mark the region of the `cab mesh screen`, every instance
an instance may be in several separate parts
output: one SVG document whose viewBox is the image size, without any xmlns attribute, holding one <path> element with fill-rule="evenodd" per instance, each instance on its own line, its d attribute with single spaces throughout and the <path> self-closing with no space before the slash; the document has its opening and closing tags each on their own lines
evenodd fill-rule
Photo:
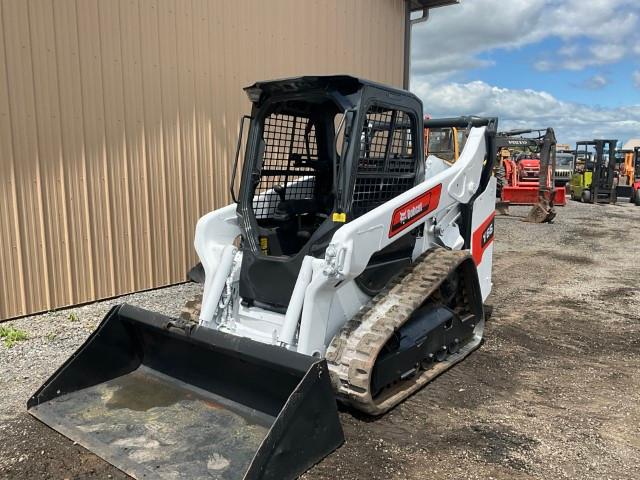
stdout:
<svg viewBox="0 0 640 480">
<path fill-rule="evenodd" d="M 307 117 L 273 113 L 265 118 L 263 134 L 264 148 L 260 180 L 254 192 L 253 205 L 254 212 L 257 218 L 271 218 L 280 198 L 272 191 L 277 184 L 285 188 L 285 200 L 298 199 L 313 199 L 315 172 L 314 165 L 318 160 L 318 150 L 315 127 Z"/>
<path fill-rule="evenodd" d="M 416 155 L 413 147 L 412 136 L 415 124 L 413 120 L 406 112 L 374 106 L 369 109 L 361 137 L 360 150 L 356 174 L 352 206 L 352 214 L 354 218 L 363 214 L 404 192 L 414 186 L 416 173 Z"/>
</svg>

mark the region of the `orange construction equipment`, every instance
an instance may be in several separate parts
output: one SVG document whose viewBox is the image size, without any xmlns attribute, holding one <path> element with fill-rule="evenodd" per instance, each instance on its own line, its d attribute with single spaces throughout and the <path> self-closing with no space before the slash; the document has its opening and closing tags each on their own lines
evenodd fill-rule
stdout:
<svg viewBox="0 0 640 480">
<path fill-rule="evenodd" d="M 555 136 L 552 128 L 544 130 L 522 130 L 502 132 L 496 137 L 497 147 L 500 154 L 501 165 L 498 173 L 499 181 L 502 185 L 499 189 L 501 200 L 514 205 L 535 205 L 542 196 L 547 197 L 553 205 L 564 206 L 566 202 L 564 187 L 554 187 L 555 163 Z M 529 151 L 516 157 L 511 151 L 516 148 Z M 521 136 L 530 133 L 538 133 L 538 137 L 527 137 Z"/>
<path fill-rule="evenodd" d="M 640 207 L 640 146 L 635 146 L 632 150 L 624 151 L 624 167 L 617 190 L 619 196 L 629 196 L 631 202 Z"/>
<path fill-rule="evenodd" d="M 527 156 L 514 161 L 511 157 L 502 159 L 505 169 L 505 176 L 507 183 L 501 190 L 501 200 L 516 205 L 533 205 L 538 201 L 540 177 L 540 159 Z M 564 187 L 553 187 L 553 199 L 554 205 L 563 206 L 566 204 L 565 191 Z M 551 185 L 551 180 L 548 180 L 547 184 Z"/>
</svg>

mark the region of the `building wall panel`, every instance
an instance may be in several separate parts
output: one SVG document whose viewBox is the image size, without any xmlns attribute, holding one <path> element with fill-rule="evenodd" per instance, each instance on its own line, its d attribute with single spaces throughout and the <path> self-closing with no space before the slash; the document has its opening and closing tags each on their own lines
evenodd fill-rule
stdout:
<svg viewBox="0 0 640 480">
<path fill-rule="evenodd" d="M 0 320 L 182 281 L 188 268 L 197 260 L 191 244 L 196 221 L 201 215 L 230 201 L 228 185 L 241 114 L 248 113 L 250 105 L 241 88 L 258 80 L 308 74 L 348 73 L 399 86 L 403 71 L 404 2 L 400 0 L 240 0 L 233 2 L 209 0 L 0 0 Z"/>
<path fill-rule="evenodd" d="M 13 126 L 11 120 L 9 96 L 9 80 L 7 70 L 7 59 L 5 53 L 4 35 L 0 35 L 0 173 L 0 232 L 0 263 L 3 267 L 0 271 L 0 282 L 3 297 L 0 303 L 0 319 L 12 314 L 18 315 L 26 312 L 26 297 L 23 283 L 24 277 L 22 266 L 22 251 L 18 211 L 17 191 L 13 139 Z M 0 3 L 0 25 L 4 24 L 6 11 Z"/>
</svg>

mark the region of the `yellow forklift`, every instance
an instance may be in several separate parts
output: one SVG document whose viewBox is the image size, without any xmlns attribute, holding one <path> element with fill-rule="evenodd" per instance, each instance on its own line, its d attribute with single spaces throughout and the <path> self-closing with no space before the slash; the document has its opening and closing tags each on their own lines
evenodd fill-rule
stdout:
<svg viewBox="0 0 640 480">
<path fill-rule="evenodd" d="M 576 154 L 575 171 L 570 180 L 570 195 L 572 200 L 581 201 L 585 203 L 608 203 L 615 204 L 617 200 L 617 193 L 615 185 L 615 170 L 616 166 L 615 155 L 617 140 L 611 139 L 597 139 L 589 141 L 580 141 L 576 143 Z"/>
</svg>

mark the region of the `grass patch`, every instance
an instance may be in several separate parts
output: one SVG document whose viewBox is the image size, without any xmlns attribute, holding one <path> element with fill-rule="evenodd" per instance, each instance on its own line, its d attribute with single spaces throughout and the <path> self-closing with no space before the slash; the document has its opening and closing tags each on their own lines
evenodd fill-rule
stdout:
<svg viewBox="0 0 640 480">
<path fill-rule="evenodd" d="M 71 312 L 68 316 L 68 320 L 72 322 L 74 322 L 78 321 L 78 316 L 75 312 Z"/>
<path fill-rule="evenodd" d="M 7 348 L 12 348 L 18 341 L 22 341 L 28 339 L 27 333 L 11 326 L 0 326 L 0 337 Z"/>
</svg>

